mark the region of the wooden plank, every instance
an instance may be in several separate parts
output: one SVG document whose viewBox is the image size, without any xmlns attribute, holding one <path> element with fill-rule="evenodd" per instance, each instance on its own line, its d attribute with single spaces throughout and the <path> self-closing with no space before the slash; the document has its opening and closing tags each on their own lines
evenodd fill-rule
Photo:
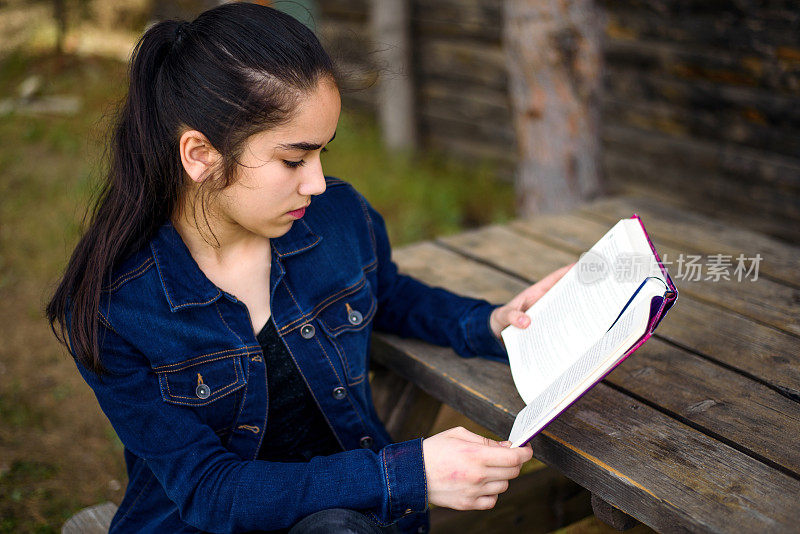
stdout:
<svg viewBox="0 0 800 534">
<path fill-rule="evenodd" d="M 794 532 L 800 509 L 796 496 L 798 480 L 779 473 L 699 432 L 691 432 L 662 413 L 630 401 L 628 397 L 601 384 L 591 390 L 572 408 L 549 425 L 533 443 L 537 457 L 560 470 L 609 503 L 660 532 Z"/>
<path fill-rule="evenodd" d="M 107 534 L 111 521 L 117 510 L 117 505 L 111 502 L 106 502 L 95 505 L 83 509 L 77 512 L 65 522 L 61 530 L 62 534 Z"/>
<path fill-rule="evenodd" d="M 662 242 L 679 249 L 707 254 L 723 253 L 735 256 L 742 253 L 747 257 L 753 257 L 758 253 L 764 257 L 759 273 L 794 287 L 800 287 L 800 247 L 790 245 L 743 228 L 735 228 L 711 218 L 685 211 L 644 196 L 632 196 L 602 199 L 583 206 L 580 211 L 591 215 L 596 219 L 611 223 L 637 212 L 643 219 L 650 235 Z"/>
<path fill-rule="evenodd" d="M 609 117 L 602 129 L 603 142 L 607 150 L 619 156 L 633 158 L 640 164 L 649 162 L 650 180 L 664 180 L 666 170 L 670 177 L 679 173 L 701 175 L 707 180 L 721 180 L 736 188 L 758 185 L 772 187 L 776 193 L 796 193 L 800 188 L 800 158 L 782 156 L 768 151 L 740 146 L 733 147 L 724 143 L 658 133 L 613 123 L 613 117 Z M 669 185 L 673 190 L 684 182 Z M 676 154 L 680 154 L 680 159 L 676 159 Z M 689 186 L 689 191 L 697 190 Z"/>
<path fill-rule="evenodd" d="M 743 114 L 742 110 L 722 108 L 719 102 L 715 109 L 697 104 L 678 101 L 668 102 L 628 98 L 623 94 L 608 92 L 603 99 L 603 111 L 616 122 L 664 134 L 717 141 L 767 150 L 790 157 L 800 153 L 800 137 L 797 123 L 793 127 L 791 123 L 790 111 L 770 117 L 762 110 L 748 109 Z M 800 106 L 800 98 L 793 106 Z"/>
<path fill-rule="evenodd" d="M 483 43 L 471 43 L 458 40 L 431 39 L 419 41 L 418 59 L 422 77 L 457 82 L 468 83 L 505 90 L 508 82 L 507 72 L 504 52 L 500 44 L 489 46 Z"/>
<path fill-rule="evenodd" d="M 729 280 L 706 280 L 707 272 L 701 272 L 702 280 L 694 280 L 694 273 L 688 273 L 693 278 L 677 276 L 677 264 L 669 267 L 670 273 L 680 291 L 697 299 L 735 312 L 760 323 L 772 326 L 796 335 L 800 335 L 800 322 L 796 321 L 800 313 L 800 290 L 773 281 L 763 277 L 754 282 L 750 280 L 737 281 L 735 277 Z M 513 222 L 510 227 L 527 235 L 538 237 L 552 243 L 555 236 L 571 236 L 562 243 L 571 247 L 573 251 L 580 253 L 587 250 L 610 228 L 609 224 L 589 220 L 573 214 L 567 214 L 556 218 L 540 217 L 534 220 Z M 656 239 L 654 243 L 665 261 L 676 261 L 682 255 L 687 256 L 686 252 L 665 244 Z"/>
<path fill-rule="evenodd" d="M 660 40 L 672 42 L 688 48 L 707 48 L 729 50 L 740 55 L 745 59 L 756 58 L 769 60 L 780 54 L 779 50 L 793 51 L 799 49 L 797 27 L 800 17 L 796 9 L 788 6 L 780 10 L 770 9 L 764 3 L 747 5 L 735 2 L 707 2 L 689 8 L 684 0 L 667 5 L 663 2 L 641 2 L 635 7 L 629 2 L 614 0 L 602 0 L 608 17 L 607 31 L 610 35 L 619 36 L 634 40 Z"/>
<path fill-rule="evenodd" d="M 606 502 L 596 495 L 592 495 L 591 499 L 591 503 L 594 514 L 599 519 L 616 530 L 621 531 L 628 530 L 636 526 L 638 522 L 632 517 Z"/>
<path fill-rule="evenodd" d="M 563 527 L 590 515 L 592 511 L 589 493 L 574 482 L 565 477 L 552 468 L 544 467 L 530 473 L 526 473 L 511 481 L 508 490 L 500 495 L 497 504 L 491 511 L 458 511 L 439 507 L 431 509 L 431 531 L 435 533 L 484 534 L 488 533 L 517 532 L 528 534 L 545 534 Z"/>
<path fill-rule="evenodd" d="M 741 315 L 705 303 L 682 293 L 676 306 L 669 313 L 669 318 L 659 326 L 657 336 L 681 346 L 689 348 L 758 379 L 791 397 L 800 400 L 800 368 L 795 360 L 800 344 L 795 336 L 754 322 Z M 537 280 L 559 267 L 578 259 L 578 254 L 584 251 L 606 231 L 608 225 L 586 223 L 583 219 L 571 216 L 538 217 L 536 225 L 516 220 L 508 227 L 491 226 L 439 240 L 446 245 L 503 270 L 517 277 L 531 281 Z M 533 236 L 529 240 L 522 236 Z"/>
<path fill-rule="evenodd" d="M 705 432 L 732 443 L 751 454 L 800 477 L 800 449 L 785 439 L 785 435 L 800 434 L 800 404 L 761 384 L 658 339 L 653 339 L 607 377 L 606 381 L 635 394 L 640 398 L 690 423 Z M 424 257 L 427 264 L 423 279 L 459 292 L 473 285 L 473 280 L 492 278 L 491 268 L 450 252 L 431 250 L 418 250 L 415 254 L 415 262 Z M 495 260 L 491 258 L 514 256 L 536 259 L 534 252 L 525 250 L 524 239 L 496 231 L 488 232 L 476 231 L 470 233 L 470 245 L 461 245 L 457 235 L 445 240 L 450 246 L 510 271 L 519 267 L 512 261 Z M 509 299 L 528 283 L 518 282 L 518 289 L 507 288 L 508 293 L 499 302 Z M 400 265 L 416 276 L 421 274 L 401 261 Z M 446 266 L 446 272 L 432 272 L 432 266 Z M 699 321 L 708 327 L 713 321 L 706 318 Z M 740 353 L 748 353 L 747 344 L 739 347 Z M 550 270 L 538 269 L 540 277 Z M 795 373 L 800 372 L 800 365 L 794 363 Z M 670 322 L 671 316 L 664 323 Z"/>
<path fill-rule="evenodd" d="M 632 111 L 638 117 L 646 116 L 657 125 L 661 122 L 667 122 L 674 125 L 674 130 L 667 133 L 679 133 L 759 147 L 770 152 L 780 152 L 796 159 L 799 152 L 790 148 L 795 147 L 800 133 L 800 97 L 779 95 L 764 89 L 745 87 L 731 87 L 716 83 L 696 80 L 689 81 L 657 73 L 644 73 L 628 69 L 619 69 L 609 66 L 604 73 L 605 98 L 604 102 L 606 110 L 624 111 L 625 104 L 634 105 Z"/>
<path fill-rule="evenodd" d="M 606 62 L 620 68 L 628 68 L 645 72 L 656 72 L 689 80 L 702 80 L 730 85 L 766 88 L 779 94 L 794 95 L 800 82 L 800 64 L 787 57 L 788 61 L 778 57 L 764 59 L 746 60 L 724 49 L 693 47 L 686 47 L 659 40 L 636 40 L 607 36 L 604 49 Z"/>
<path fill-rule="evenodd" d="M 794 495 L 800 492 L 799 482 L 697 431 L 675 421 L 642 403 L 600 384 L 552 423 L 533 442 L 536 455 L 608 502 L 660 531 L 671 532 L 679 528 L 699 532 L 726 532 L 740 528 L 750 532 L 790 528 L 799 509 Z M 450 349 L 431 346 L 416 340 L 375 333 L 376 359 L 499 435 L 507 435 L 522 403 L 511 384 L 508 366 L 484 360 L 456 358 Z M 446 281 L 462 268 L 447 262 L 436 269 L 425 257 L 429 244 L 395 251 L 400 264 L 407 260 L 429 273 L 441 271 L 440 281 Z M 475 284 L 494 287 L 506 285 L 510 278 L 488 268 L 473 268 Z M 465 293 L 480 294 L 480 289 L 469 290 Z"/>
<path fill-rule="evenodd" d="M 501 39 L 502 4 L 494 0 L 414 0 L 412 11 L 414 15 L 412 21 L 418 39 L 449 37 L 500 44 Z"/>
<path fill-rule="evenodd" d="M 681 173 L 678 169 L 668 170 L 654 166 L 654 162 L 638 159 L 642 155 L 629 157 L 615 152 L 606 151 L 603 155 L 603 166 L 608 178 L 608 193 L 618 195 L 646 195 L 676 206 L 693 205 L 697 212 L 726 224 L 744 227 L 788 243 L 800 243 L 800 220 L 793 216 L 798 207 L 785 206 L 789 211 L 783 210 L 785 202 L 776 203 L 772 201 L 780 190 L 764 184 L 741 187 L 729 184 L 726 188 L 721 178 L 705 175 L 697 169 L 686 169 Z M 683 185 L 683 181 L 694 178 L 695 183 Z M 739 198 L 731 198 L 729 194 L 738 194 Z M 673 180 L 679 173 L 682 178 Z M 788 198 L 795 198 L 794 193 Z"/>
</svg>

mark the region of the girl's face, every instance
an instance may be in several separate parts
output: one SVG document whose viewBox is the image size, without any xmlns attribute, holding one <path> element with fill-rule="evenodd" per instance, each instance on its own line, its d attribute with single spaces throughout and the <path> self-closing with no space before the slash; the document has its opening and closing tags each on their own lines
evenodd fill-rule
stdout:
<svg viewBox="0 0 800 534">
<path fill-rule="evenodd" d="M 234 229 L 269 238 L 281 236 L 288 232 L 294 222 L 303 216 L 304 209 L 312 200 L 312 196 L 324 193 L 326 186 L 320 156 L 325 147 L 334 138 L 341 107 L 339 92 L 331 81 L 322 80 L 314 91 L 303 97 L 293 118 L 282 126 L 254 135 L 247 140 L 239 162 L 237 176 L 232 185 L 220 191 L 218 199 L 222 221 Z"/>
</svg>

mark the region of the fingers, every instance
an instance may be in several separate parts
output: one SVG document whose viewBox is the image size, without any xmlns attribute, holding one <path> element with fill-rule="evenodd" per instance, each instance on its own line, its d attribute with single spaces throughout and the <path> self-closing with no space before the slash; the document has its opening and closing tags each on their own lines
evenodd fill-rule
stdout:
<svg viewBox="0 0 800 534">
<path fill-rule="evenodd" d="M 481 451 L 481 460 L 484 465 L 491 467 L 515 467 L 520 466 L 527 461 L 531 459 L 532 455 L 532 450 L 528 447 L 511 448 L 501 447 L 496 448 L 487 448 Z"/>
</svg>

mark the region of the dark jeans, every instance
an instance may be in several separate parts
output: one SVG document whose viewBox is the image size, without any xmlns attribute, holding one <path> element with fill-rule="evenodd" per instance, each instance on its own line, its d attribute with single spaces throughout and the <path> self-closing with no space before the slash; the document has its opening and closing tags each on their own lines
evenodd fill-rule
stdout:
<svg viewBox="0 0 800 534">
<path fill-rule="evenodd" d="M 301 520 L 290 529 L 288 534 L 395 534 L 397 530 L 394 525 L 380 528 L 362 514 L 356 511 L 336 508 L 324 510 L 310 515 Z"/>
</svg>

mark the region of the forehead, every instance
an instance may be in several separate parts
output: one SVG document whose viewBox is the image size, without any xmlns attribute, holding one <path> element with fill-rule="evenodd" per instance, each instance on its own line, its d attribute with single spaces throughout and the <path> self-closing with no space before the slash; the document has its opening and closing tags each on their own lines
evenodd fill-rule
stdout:
<svg viewBox="0 0 800 534">
<path fill-rule="evenodd" d="M 264 133 L 277 144 L 282 143 L 308 142 L 324 145 L 328 142 L 336 129 L 341 108 L 341 101 L 338 89 L 330 83 L 320 83 L 313 92 L 305 94 L 300 100 L 291 118 L 285 123 Z"/>
</svg>

